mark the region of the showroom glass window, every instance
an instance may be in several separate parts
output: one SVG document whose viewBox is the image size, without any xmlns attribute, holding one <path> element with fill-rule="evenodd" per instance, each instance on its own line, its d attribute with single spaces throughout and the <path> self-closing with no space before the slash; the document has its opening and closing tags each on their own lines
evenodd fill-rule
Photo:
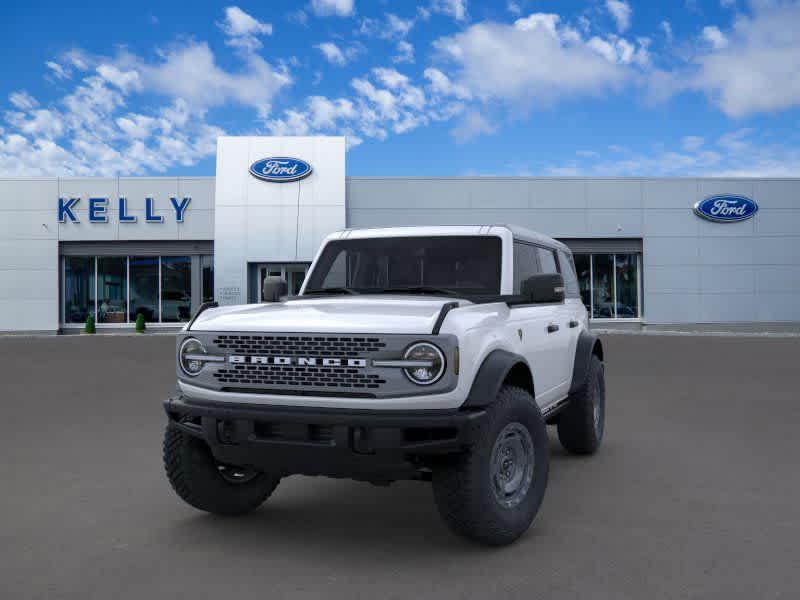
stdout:
<svg viewBox="0 0 800 600">
<path fill-rule="evenodd" d="M 159 256 L 133 256 L 129 258 L 130 270 L 130 311 L 129 320 L 134 323 L 139 314 L 143 315 L 146 322 L 150 323 L 159 321 Z"/>
<path fill-rule="evenodd" d="M 63 323 L 71 325 L 84 324 L 88 316 L 92 315 L 98 324 L 110 325 L 135 323 L 137 316 L 142 313 L 147 323 L 181 323 L 190 320 L 192 308 L 213 299 L 213 255 L 179 256 L 157 256 L 64 256 L 62 292 Z M 193 289 L 198 297 L 192 298 Z"/>
<path fill-rule="evenodd" d="M 592 319 L 622 319 L 639 318 L 641 314 L 641 254 L 635 253 L 614 254 L 610 253 L 594 253 L 590 254 L 575 254 L 574 258 L 582 300 Z"/>
<path fill-rule="evenodd" d="M 127 257 L 97 257 L 97 323 L 125 323 L 127 310 Z"/>
<path fill-rule="evenodd" d="M 170 256 L 161 258 L 161 322 L 184 322 L 189 320 L 191 316 L 191 258 L 187 256 Z"/>
<path fill-rule="evenodd" d="M 84 323 L 89 315 L 94 315 L 95 311 L 95 257 L 77 256 L 66 256 L 64 262 L 64 293 L 63 300 L 64 322 L 69 323 Z"/>
</svg>

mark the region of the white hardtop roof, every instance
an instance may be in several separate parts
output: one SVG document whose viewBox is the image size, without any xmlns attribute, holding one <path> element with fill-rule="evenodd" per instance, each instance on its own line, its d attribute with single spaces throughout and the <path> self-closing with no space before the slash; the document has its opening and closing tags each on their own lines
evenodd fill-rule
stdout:
<svg viewBox="0 0 800 600">
<path fill-rule="evenodd" d="M 511 233 L 513 239 L 544 245 L 561 249 L 568 253 L 570 252 L 569 248 L 562 243 L 550 237 L 519 226 L 502 224 L 488 225 L 416 226 L 377 228 L 362 228 L 341 230 L 330 235 L 327 240 L 344 239 L 357 239 L 382 237 L 439 236 L 463 236 L 502 235 L 501 229 Z"/>
</svg>

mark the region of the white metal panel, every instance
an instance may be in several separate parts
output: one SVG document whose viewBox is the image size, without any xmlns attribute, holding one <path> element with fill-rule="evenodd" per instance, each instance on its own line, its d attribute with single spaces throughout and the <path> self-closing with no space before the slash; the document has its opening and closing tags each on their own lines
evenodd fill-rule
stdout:
<svg viewBox="0 0 800 600">
<path fill-rule="evenodd" d="M 324 236 L 345 226 L 345 141 L 343 137 L 222 137 L 218 140 L 214 227 L 215 235 L 215 295 L 222 304 L 244 303 L 247 298 L 247 262 L 309 262 Z M 255 161 L 273 156 L 287 156 L 307 161 L 314 169 L 308 177 L 295 182 L 275 183 L 253 177 L 249 172 L 250 165 Z"/>
</svg>

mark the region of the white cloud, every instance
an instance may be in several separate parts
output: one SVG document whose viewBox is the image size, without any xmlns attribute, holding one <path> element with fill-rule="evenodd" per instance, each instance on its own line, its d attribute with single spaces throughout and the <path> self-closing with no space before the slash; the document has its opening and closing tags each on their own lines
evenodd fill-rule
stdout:
<svg viewBox="0 0 800 600">
<path fill-rule="evenodd" d="M 683 150 L 689 152 L 694 152 L 700 149 L 704 145 L 705 141 L 703 137 L 697 136 L 686 136 L 682 138 L 681 145 Z"/>
<path fill-rule="evenodd" d="M 464 114 L 457 125 L 451 130 L 451 134 L 457 142 L 464 143 L 482 135 L 490 135 L 495 133 L 496 129 L 481 113 L 476 110 L 471 110 Z"/>
<path fill-rule="evenodd" d="M 118 88 L 125 94 L 141 89 L 141 82 L 139 74 L 135 69 L 122 69 L 112 64 L 102 63 L 97 68 L 97 73 L 106 81 Z"/>
<path fill-rule="evenodd" d="M 455 65 L 455 76 L 448 76 L 472 95 L 482 100 L 496 99 L 509 101 L 519 105 L 550 104 L 561 98 L 600 94 L 608 90 L 620 87 L 631 74 L 629 63 L 636 62 L 637 51 L 630 42 L 616 36 L 587 42 L 576 29 L 561 23 L 560 16 L 552 14 L 535 13 L 510 25 L 487 22 L 476 24 L 453 36 L 441 38 L 433 43 L 442 59 Z"/>
<path fill-rule="evenodd" d="M 629 176 L 699 176 L 722 177 L 795 177 L 800 170 L 800 149 L 789 143 L 774 143 L 767 134 L 756 137 L 758 133 L 750 129 L 742 129 L 729 132 L 712 142 L 696 136 L 682 137 L 679 150 L 663 144 L 653 144 L 652 148 L 637 152 L 625 152 L 621 158 L 611 157 L 605 152 L 579 151 L 580 162 L 569 161 L 565 164 L 554 164 L 544 167 L 545 172 L 553 175 L 562 174 L 567 171 L 572 175 Z"/>
<path fill-rule="evenodd" d="M 14 107 L 20 110 L 29 110 L 38 105 L 38 101 L 25 91 L 12 92 L 9 96 L 9 100 Z"/>
<path fill-rule="evenodd" d="M 354 4 L 353 0 L 311 0 L 311 9 L 314 14 L 318 16 L 337 16 L 344 17 L 352 15 L 354 11 Z"/>
<path fill-rule="evenodd" d="M 240 53 L 241 69 L 233 72 L 220 67 L 206 43 L 189 42 L 160 51 L 153 61 L 122 51 L 113 57 L 95 56 L 76 48 L 49 62 L 74 75 L 74 83 L 63 77 L 59 85 L 72 85 L 63 97 L 44 106 L 29 94 L 17 91 L 8 99 L 14 109 L 2 115 L 9 130 L 0 130 L 0 175 L 128 175 L 163 172 L 177 165 L 190 166 L 215 152 L 216 138 L 225 133 L 222 129 L 206 122 L 207 110 L 212 107 L 235 104 L 251 107 L 262 118 L 268 117 L 272 97 L 292 81 L 284 69 L 273 67 L 254 53 Z M 138 95 L 146 95 L 146 110 L 132 111 L 127 107 Z M 48 64 L 48 69 L 54 74 L 59 71 Z"/>
<path fill-rule="evenodd" d="M 713 49 L 718 50 L 724 48 L 728 45 L 727 37 L 715 26 L 705 26 L 702 31 L 702 38 L 711 45 Z"/>
<path fill-rule="evenodd" d="M 400 40 L 396 46 L 397 54 L 392 57 L 392 61 L 396 63 L 415 63 L 414 52 L 414 46 L 410 43 L 404 40 Z"/>
<path fill-rule="evenodd" d="M 429 88 L 435 94 L 443 96 L 451 96 L 462 100 L 466 100 L 472 97 L 471 93 L 463 86 L 453 83 L 447 75 L 435 68 L 427 68 L 424 72 L 424 76 L 429 82 Z"/>
<path fill-rule="evenodd" d="M 672 27 L 670 21 L 664 20 L 660 22 L 660 27 L 663 32 L 666 39 L 667 43 L 672 43 L 673 39 L 673 32 Z"/>
<path fill-rule="evenodd" d="M 357 45 L 352 45 L 345 48 L 340 48 L 335 42 L 324 42 L 313 46 L 321 51 L 324 57 L 328 62 L 337 66 L 343 66 L 354 60 L 362 51 L 362 47 Z"/>
<path fill-rule="evenodd" d="M 611 34 L 605 39 L 595 36 L 591 38 L 587 41 L 587 45 L 610 62 L 616 63 L 624 65 L 635 63 L 641 66 L 647 66 L 649 62 L 649 54 L 647 48 L 649 44 L 649 40 L 640 37 L 638 47 L 627 40 Z"/>
<path fill-rule="evenodd" d="M 467 19 L 467 0 L 432 0 L 429 9 L 431 12 L 443 14 L 450 16 L 457 21 L 461 21 Z"/>
<path fill-rule="evenodd" d="M 414 25 L 414 19 L 403 19 L 392 13 L 388 13 L 386 16 L 387 21 L 388 31 L 393 36 L 400 38 L 406 37 Z"/>
<path fill-rule="evenodd" d="M 261 116 L 269 112 L 271 98 L 292 81 L 285 69 L 273 67 L 258 55 L 250 54 L 244 57 L 245 68 L 240 72 L 229 72 L 217 65 L 214 55 L 206 43 L 191 43 L 163 53 L 162 62 L 155 64 L 139 64 L 139 70 L 145 89 L 168 96 L 181 98 L 199 108 L 205 108 L 222 105 L 230 102 L 256 108 Z"/>
<path fill-rule="evenodd" d="M 400 40 L 405 38 L 409 33 L 416 23 L 415 19 L 404 19 L 392 13 L 386 13 L 383 19 L 368 17 L 362 18 L 359 25 L 358 33 L 363 36 L 379 38 L 389 40 Z"/>
<path fill-rule="evenodd" d="M 508 0 L 506 7 L 509 13 L 515 16 L 519 16 L 522 11 L 520 4 L 512 0 Z"/>
<path fill-rule="evenodd" d="M 68 79 L 71 75 L 70 71 L 66 68 L 60 64 L 54 61 L 46 61 L 45 64 L 47 67 L 57 79 Z"/>
<path fill-rule="evenodd" d="M 753 15 L 737 15 L 732 31 L 724 36 L 728 43 L 715 47 L 697 57 L 697 71 L 693 74 L 683 74 L 680 79 L 689 81 L 683 86 L 704 91 L 728 116 L 739 117 L 758 112 L 774 112 L 800 106 L 800 37 L 797 33 L 797 25 L 800 21 L 800 2 L 757 2 L 753 4 Z"/>
<path fill-rule="evenodd" d="M 607 9 L 614 19 L 619 32 L 623 33 L 630 28 L 631 20 L 632 10 L 629 4 L 622 0 L 606 0 L 606 7 Z"/>
<path fill-rule="evenodd" d="M 230 38 L 225 42 L 230 46 L 242 48 L 251 51 L 261 48 L 263 43 L 257 37 L 263 35 L 271 35 L 273 31 L 273 26 L 269 23 L 265 23 L 260 21 L 236 6 L 230 6 L 225 8 L 225 19 L 217 25 Z"/>
<path fill-rule="evenodd" d="M 351 80 L 351 86 L 355 93 L 353 97 L 332 99 L 322 96 L 312 96 L 306 99 L 301 109 L 286 109 L 279 117 L 268 120 L 265 124 L 266 130 L 275 135 L 332 134 L 347 136 L 349 148 L 359 144 L 366 138 L 384 140 L 390 133 L 399 134 L 408 132 L 434 121 L 445 121 L 460 113 L 463 109 L 463 104 L 445 99 L 433 93 L 427 94 L 425 90 L 413 84 L 408 76 L 390 67 L 373 68 L 368 74 Z"/>
<path fill-rule="evenodd" d="M 58 137 L 63 133 L 64 125 L 58 113 L 45 109 L 38 109 L 25 112 L 11 112 L 6 114 L 6 121 L 20 132 L 29 136 L 51 138 Z"/>
<path fill-rule="evenodd" d="M 298 9 L 298 10 L 291 12 L 287 15 L 287 20 L 291 23 L 293 23 L 305 26 L 308 21 L 308 16 L 306 12 L 302 9 Z"/>
</svg>

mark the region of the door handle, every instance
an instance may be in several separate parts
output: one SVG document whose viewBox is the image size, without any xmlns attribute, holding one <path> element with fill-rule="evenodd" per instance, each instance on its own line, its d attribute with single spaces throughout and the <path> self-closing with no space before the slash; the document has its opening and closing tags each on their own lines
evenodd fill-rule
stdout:
<svg viewBox="0 0 800 600">
<path fill-rule="evenodd" d="M 556 324 L 552 323 L 547 326 L 547 332 L 549 333 L 553 333 L 559 330 L 559 326 Z"/>
<path fill-rule="evenodd" d="M 575 320 L 570 320 L 569 322 L 569 326 L 570 328 L 574 328 L 578 326 L 579 324 L 579 322 Z"/>
</svg>

